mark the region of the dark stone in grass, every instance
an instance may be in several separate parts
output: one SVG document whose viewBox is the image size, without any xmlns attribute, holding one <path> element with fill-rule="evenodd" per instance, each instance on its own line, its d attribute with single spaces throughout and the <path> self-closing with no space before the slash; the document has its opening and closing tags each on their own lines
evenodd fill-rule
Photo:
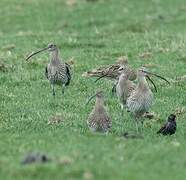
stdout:
<svg viewBox="0 0 186 180">
<path fill-rule="evenodd" d="M 177 124 L 176 123 L 176 115 L 172 114 L 168 117 L 168 120 L 160 129 L 157 133 L 157 134 L 170 135 L 174 134 L 176 131 Z"/>
<path fill-rule="evenodd" d="M 26 165 L 26 164 L 39 163 L 45 163 L 49 161 L 50 161 L 50 157 L 49 159 L 47 155 L 42 153 L 43 154 L 39 153 L 31 153 L 27 155 L 21 163 L 21 164 Z"/>
<path fill-rule="evenodd" d="M 127 132 L 126 132 L 122 134 L 122 138 L 123 137 L 127 139 L 143 139 L 143 136 L 138 134 L 130 134 Z"/>
</svg>

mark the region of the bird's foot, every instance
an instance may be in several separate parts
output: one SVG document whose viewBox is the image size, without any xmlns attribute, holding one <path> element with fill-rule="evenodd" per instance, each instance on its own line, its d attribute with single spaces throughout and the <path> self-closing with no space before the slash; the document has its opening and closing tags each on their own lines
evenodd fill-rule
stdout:
<svg viewBox="0 0 186 180">
<path fill-rule="evenodd" d="M 63 95 L 65 91 L 65 84 L 62 84 L 62 92 L 61 90 L 62 94 Z"/>
<path fill-rule="evenodd" d="M 121 110 L 121 114 L 122 118 L 124 116 L 124 112 L 125 111 Z"/>
<path fill-rule="evenodd" d="M 55 96 L 55 92 L 53 88 L 52 91 L 52 95 Z"/>
<path fill-rule="evenodd" d="M 135 122 L 136 128 L 137 135 L 139 132 L 138 122 Z"/>
<path fill-rule="evenodd" d="M 55 96 L 55 93 L 54 84 L 51 84 L 52 91 L 52 95 Z"/>
</svg>

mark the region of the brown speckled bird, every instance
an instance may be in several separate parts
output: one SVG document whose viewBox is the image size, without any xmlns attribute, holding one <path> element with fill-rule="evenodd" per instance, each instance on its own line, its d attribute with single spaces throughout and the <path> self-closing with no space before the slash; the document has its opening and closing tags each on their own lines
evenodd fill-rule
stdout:
<svg viewBox="0 0 186 180">
<path fill-rule="evenodd" d="M 135 118 L 137 120 L 141 117 L 143 117 L 144 113 L 148 112 L 152 105 L 153 101 L 153 94 L 149 86 L 148 85 L 146 78 L 147 77 L 153 85 L 156 91 L 157 91 L 156 87 L 154 83 L 150 78 L 149 75 L 152 75 L 162 79 L 169 83 L 165 78 L 156 74 L 148 72 L 149 71 L 144 70 L 144 68 L 140 68 L 142 69 L 139 69 L 137 74 L 138 84 L 134 90 L 132 92 L 130 96 L 127 100 L 127 106 L 130 112 L 131 112 L 134 114 Z M 136 126 L 138 132 L 138 128 L 137 121 L 136 121 Z"/>
<path fill-rule="evenodd" d="M 108 132 L 112 125 L 110 116 L 108 114 L 104 105 L 104 96 L 103 91 L 97 91 L 96 94 L 89 98 L 88 102 L 86 103 L 88 104 L 92 98 L 96 97 L 96 100 L 95 105 L 93 109 L 88 118 L 87 123 L 89 128 L 92 132 L 96 132 L 96 131 L 105 133 Z"/>
<path fill-rule="evenodd" d="M 88 71 L 82 74 L 82 76 L 89 77 L 97 77 L 98 79 L 103 77 L 108 79 L 111 80 L 118 80 L 120 73 L 119 71 L 118 71 L 121 66 L 123 67 L 123 71 L 127 72 L 129 75 L 129 79 L 133 81 L 134 80 L 135 80 L 137 76 L 137 72 L 129 67 L 128 64 L 128 60 L 126 56 L 118 58 L 117 62 L 114 64 L 100 67 L 100 68 L 92 70 L 93 71 Z"/>
<path fill-rule="evenodd" d="M 157 134 L 161 134 L 160 133 L 164 135 L 171 135 L 175 133 L 176 131 L 177 126 L 176 121 L 176 115 L 172 114 L 168 117 L 168 120 L 160 129 L 157 133 Z"/>
<path fill-rule="evenodd" d="M 116 94 L 118 98 L 121 105 L 122 112 L 124 108 L 124 107 L 126 104 L 127 99 L 131 94 L 134 89 L 135 89 L 136 85 L 137 84 L 135 84 L 131 81 L 129 79 L 130 74 L 126 73 L 128 72 L 123 72 L 123 67 L 119 68 L 119 71 L 121 71 L 121 76 L 120 74 L 119 79 L 116 85 Z"/>
<path fill-rule="evenodd" d="M 45 75 L 47 79 L 48 79 L 51 85 L 52 89 L 52 93 L 55 97 L 55 94 L 54 85 L 57 84 L 61 86 L 62 88 L 62 95 L 64 92 L 64 88 L 70 84 L 71 76 L 70 69 L 70 65 L 69 65 L 61 60 L 59 56 L 59 51 L 56 45 L 54 44 L 49 44 L 47 47 L 40 50 L 36 52 L 30 54 L 26 59 L 27 62 L 32 56 L 33 56 L 43 51 L 44 51 L 48 50 L 51 54 L 51 56 L 49 64 L 46 66 L 45 71 Z"/>
</svg>

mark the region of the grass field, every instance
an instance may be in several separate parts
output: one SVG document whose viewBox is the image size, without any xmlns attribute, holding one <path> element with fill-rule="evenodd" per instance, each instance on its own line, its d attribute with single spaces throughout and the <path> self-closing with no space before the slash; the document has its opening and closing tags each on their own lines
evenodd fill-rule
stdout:
<svg viewBox="0 0 186 180">
<path fill-rule="evenodd" d="M 186 74 L 186 0 L 101 0 L 93 1 L 79 0 L 75 1 L 57 0 L 0 0 L 0 8 L 0 95 L 0 179 L 46 179 L 135 179 L 142 180 L 149 179 L 153 180 L 162 179 L 166 180 L 170 179 L 179 180 L 186 176 L 186 144 L 185 140 L 186 136 L 186 86 L 185 80 L 179 81 L 180 77 Z M 155 102 L 151 110 L 157 115 L 153 120 L 146 121 L 143 131 L 144 139 L 128 140 L 121 137 L 122 132 L 135 132 L 133 118 L 126 111 L 122 117 L 117 99 L 110 94 L 112 83 L 103 80 L 94 85 L 94 79 L 82 77 L 83 72 L 105 64 L 114 63 L 117 57 L 128 55 L 130 65 L 135 68 L 145 65 L 152 71 L 161 74 L 172 82 L 170 86 L 161 81 L 155 80 L 159 91 L 155 95 Z M 59 46 L 61 55 L 66 61 L 74 59 L 72 84 L 66 89 L 64 96 L 62 96 L 60 87 L 56 88 L 57 94 L 53 99 L 49 84 L 44 75 L 44 69 L 49 57 L 49 53 L 43 53 L 32 59 L 29 64 L 24 61 L 25 55 L 35 50 L 45 47 L 50 42 L 54 42 Z M 86 121 L 88 115 L 92 108 L 94 101 L 85 107 L 85 103 L 88 97 L 94 93 L 98 88 L 104 90 L 106 98 L 106 103 L 112 118 L 113 126 L 109 135 L 91 134 L 87 128 Z M 177 120 L 178 129 L 175 135 L 168 137 L 159 136 L 155 134 L 169 114 L 175 112 L 176 108 L 180 113 Z M 20 165 L 20 163 L 24 156 L 31 151 L 44 152 L 54 160 L 45 164 Z M 62 122 L 56 125 L 48 125 L 48 120 L 57 113 L 61 113 L 64 118 Z"/>
</svg>

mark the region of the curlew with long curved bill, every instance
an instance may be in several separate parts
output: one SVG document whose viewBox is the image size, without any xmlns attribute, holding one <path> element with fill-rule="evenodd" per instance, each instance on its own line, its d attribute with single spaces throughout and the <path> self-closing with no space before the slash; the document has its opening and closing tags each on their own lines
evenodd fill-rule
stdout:
<svg viewBox="0 0 186 180">
<path fill-rule="evenodd" d="M 124 71 L 130 74 L 129 80 L 135 80 L 137 76 L 137 75 L 136 71 L 130 68 L 128 64 L 128 60 L 127 57 L 124 56 L 119 58 L 118 59 L 115 64 L 107 65 L 108 66 L 103 66 L 99 68 L 88 71 L 82 74 L 82 76 L 89 77 L 97 77 L 99 79 L 104 78 L 115 81 L 116 80 L 118 80 L 120 74 L 119 69 L 121 66 L 124 67 Z"/>
<path fill-rule="evenodd" d="M 27 62 L 31 57 L 32 57 L 35 55 L 44 51 L 49 51 L 51 55 L 50 61 L 48 65 L 46 66 L 45 71 L 45 75 L 47 79 L 48 79 L 50 83 L 52 88 L 52 92 L 53 96 L 55 96 L 55 92 L 54 85 L 57 84 L 61 86 L 62 90 L 62 94 L 64 94 L 64 90 L 66 85 L 67 87 L 70 83 L 71 78 L 70 65 L 62 61 L 59 56 L 59 51 L 56 45 L 54 44 L 49 44 L 48 46 L 36 52 L 30 54 L 26 59 Z"/>
<path fill-rule="evenodd" d="M 140 117 L 141 116 L 146 112 L 148 112 L 153 102 L 153 94 L 149 86 L 148 85 L 146 78 L 147 77 L 153 85 L 156 91 L 157 91 L 157 89 L 154 83 L 151 79 L 150 76 L 155 76 L 162 79 L 168 83 L 169 83 L 169 81 L 163 77 L 154 73 L 149 72 L 145 70 L 142 68 L 143 69 L 139 69 L 137 74 L 138 84 L 127 100 L 127 106 L 131 112 L 135 114 L 136 117 Z"/>
<path fill-rule="evenodd" d="M 130 74 L 125 72 L 123 72 L 123 67 L 122 67 L 118 70 L 121 71 L 121 76 L 120 74 L 119 79 L 116 85 L 116 94 L 120 103 L 122 112 L 123 112 L 124 108 L 124 107 L 126 104 L 127 99 L 131 94 L 133 90 L 134 90 L 136 86 L 137 85 L 133 83 L 133 82 L 129 80 Z"/>
<path fill-rule="evenodd" d="M 154 73 L 149 72 L 145 70 L 143 69 L 145 68 L 142 68 L 138 70 L 137 75 L 138 83 L 136 87 L 131 94 L 127 100 L 127 106 L 130 112 L 132 112 L 137 120 L 144 115 L 144 113 L 148 112 L 151 107 L 153 103 L 153 94 L 149 86 L 148 85 L 146 78 L 147 77 L 153 85 L 156 91 L 157 91 L 157 89 L 154 83 L 151 79 L 150 76 L 155 76 L 162 79 L 168 83 L 169 83 L 169 81 L 163 77 Z"/>
<path fill-rule="evenodd" d="M 93 109 L 89 115 L 87 122 L 89 129 L 93 132 L 100 132 L 104 133 L 108 132 L 112 125 L 111 119 L 109 115 L 106 110 L 105 106 L 104 105 L 104 96 L 103 91 L 97 91 L 96 94 L 89 98 L 87 105 L 95 96 L 96 98 L 96 100 L 95 105 Z"/>
</svg>

